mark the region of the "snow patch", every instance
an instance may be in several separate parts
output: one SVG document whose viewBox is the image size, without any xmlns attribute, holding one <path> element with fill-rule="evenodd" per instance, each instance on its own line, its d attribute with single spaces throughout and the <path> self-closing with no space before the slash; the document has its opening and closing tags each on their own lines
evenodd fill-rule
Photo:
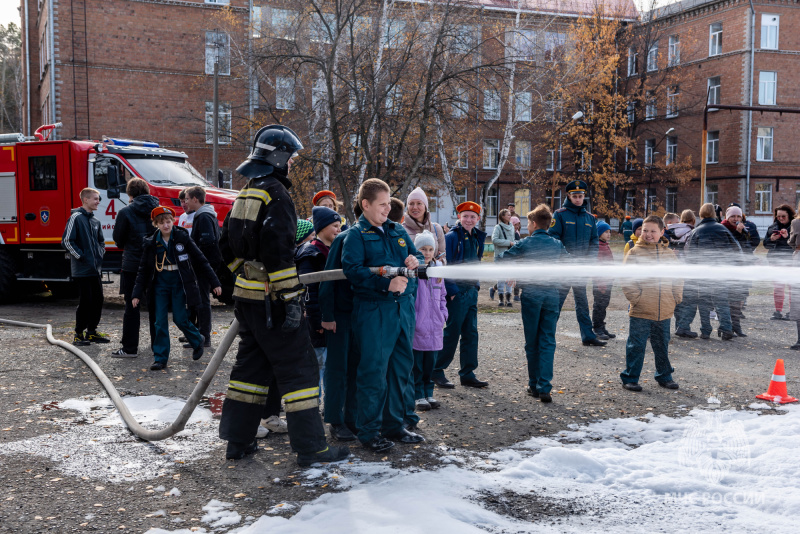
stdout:
<svg viewBox="0 0 800 534">
<path fill-rule="evenodd" d="M 232 510 L 227 509 L 233 507 L 232 503 L 223 502 L 213 499 L 201 509 L 207 513 L 200 519 L 203 523 L 210 523 L 211 528 L 219 528 L 234 525 L 240 522 L 241 518 L 240 514 Z"/>
</svg>

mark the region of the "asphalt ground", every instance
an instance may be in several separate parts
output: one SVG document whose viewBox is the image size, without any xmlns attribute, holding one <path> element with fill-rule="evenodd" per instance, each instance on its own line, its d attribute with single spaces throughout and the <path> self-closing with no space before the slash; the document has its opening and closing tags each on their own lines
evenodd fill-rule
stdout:
<svg viewBox="0 0 800 534">
<path fill-rule="evenodd" d="M 270 511 L 291 516 L 302 504 L 330 491 L 344 491 L 338 466 L 326 466 L 324 476 L 310 479 L 295 465 L 285 434 L 270 434 L 257 454 L 237 463 L 224 460 L 224 443 L 216 439 L 216 420 L 198 423 L 186 436 L 154 444 L 139 443 L 121 428 L 103 424 L 103 408 L 96 408 L 98 416 L 58 406 L 61 401 L 84 397 L 102 403 L 102 389 L 87 368 L 73 355 L 47 343 L 41 331 L 0 325 L 0 489 L 0 532 L 143 532 L 152 527 L 173 529 L 214 525 L 202 509 L 212 499 L 230 503 L 243 522 L 228 526 L 220 525 L 217 531 L 233 528 Z M 479 304 L 479 378 L 490 381 L 488 388 L 478 390 L 463 387 L 435 392 L 443 407 L 421 414 L 420 430 L 428 442 L 414 447 L 400 445 L 380 456 L 353 444 L 351 461 L 383 462 L 389 466 L 411 469 L 434 469 L 441 465 L 440 457 L 457 452 L 478 457 L 535 436 L 553 435 L 574 425 L 610 418 L 641 417 L 651 414 L 681 415 L 715 397 L 723 408 L 745 409 L 767 388 L 776 358 L 785 358 L 789 394 L 799 394 L 800 354 L 787 348 L 795 341 L 795 323 L 768 320 L 773 310 L 771 289 L 756 285 L 749 299 L 744 324 L 748 337 L 729 341 L 672 338 L 669 354 L 680 389 L 674 392 L 658 387 L 653 378 L 653 353 L 648 349 L 642 377 L 643 393 L 623 391 L 618 374 L 624 368 L 628 305 L 616 287 L 608 315 L 608 329 L 619 336 L 605 347 L 582 347 L 571 299 L 566 302 L 558 327 L 552 404 L 544 404 L 524 394 L 527 377 L 519 302 L 501 310 L 482 289 Z M 158 395 L 169 398 L 186 398 L 204 369 L 208 356 L 195 363 L 176 340 L 180 334 L 173 326 L 170 365 L 165 371 L 150 372 L 151 354 L 145 350 L 135 359 L 113 359 L 109 354 L 119 343 L 84 348 L 126 396 Z M 75 300 L 57 300 L 46 295 L 29 295 L 21 302 L 0 306 L 0 318 L 52 324 L 55 337 L 71 342 Z M 122 306 L 115 286 L 109 285 L 100 329 L 117 342 L 121 336 Z M 224 394 L 235 350 L 233 346 L 208 390 L 213 400 Z M 233 318 L 231 307 L 215 305 L 212 344 L 216 346 Z M 143 317 L 142 346 L 147 344 L 146 321 Z M 447 376 L 457 378 L 455 368 Z"/>
</svg>

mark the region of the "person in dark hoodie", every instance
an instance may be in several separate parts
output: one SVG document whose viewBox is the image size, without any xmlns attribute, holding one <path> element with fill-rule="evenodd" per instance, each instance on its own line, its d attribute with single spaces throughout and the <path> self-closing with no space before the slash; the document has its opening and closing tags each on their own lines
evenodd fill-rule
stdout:
<svg viewBox="0 0 800 534">
<path fill-rule="evenodd" d="M 73 344 L 77 346 L 85 346 L 91 343 L 110 343 L 106 336 L 96 331 L 102 314 L 103 294 L 100 271 L 105 250 L 105 244 L 101 223 L 93 214 L 101 201 L 99 192 L 91 188 L 84 188 L 80 193 L 82 206 L 73 210 L 64 231 L 62 238 L 62 246 L 69 252 L 71 263 L 71 276 L 79 286 L 80 298 L 76 313 L 76 323 Z"/>
<path fill-rule="evenodd" d="M 156 231 L 144 241 L 142 257 L 133 293 L 132 306 L 136 308 L 147 290 L 152 286 L 150 297 L 151 309 L 155 311 L 155 337 L 152 341 L 154 362 L 149 369 L 156 371 L 166 368 L 170 350 L 168 315 L 170 303 L 172 307 L 173 321 L 187 338 L 193 351 L 192 360 L 199 360 L 204 352 L 202 335 L 189 320 L 187 307 L 199 306 L 200 298 L 195 268 L 212 281 L 214 295 L 221 294 L 220 283 L 205 257 L 184 228 L 174 226 L 174 209 L 158 205 L 150 214 Z"/>
<path fill-rule="evenodd" d="M 113 231 L 113 238 L 118 248 L 123 250 L 119 292 L 123 295 L 125 305 L 121 348 L 111 353 L 111 357 L 124 358 L 136 358 L 138 353 L 140 326 L 140 310 L 132 306 L 132 295 L 142 255 L 144 239 L 153 233 L 150 214 L 153 209 L 158 206 L 158 199 L 150 194 L 149 187 L 144 179 L 134 178 L 129 181 L 126 188 L 130 203 L 118 212 Z M 150 310 L 149 321 L 151 341 L 154 337 L 154 310 Z"/>
<path fill-rule="evenodd" d="M 593 330 L 598 339 L 603 340 L 611 339 L 617 336 L 609 332 L 606 328 L 606 312 L 610 302 L 614 279 L 612 278 L 595 278 L 593 281 L 593 297 L 592 324 Z M 597 264 L 614 264 L 613 253 L 609 244 L 611 237 L 610 225 L 604 221 L 600 221 L 597 225 L 597 231 L 599 238 Z"/>
<path fill-rule="evenodd" d="M 186 206 L 193 214 L 192 225 L 189 231 L 191 237 L 205 257 L 215 274 L 222 263 L 222 257 L 219 246 L 220 229 L 216 211 L 210 204 L 206 204 L 206 192 L 201 186 L 194 186 L 186 189 Z M 212 317 L 210 297 L 212 282 L 201 271 L 198 275 L 198 284 L 200 292 L 200 304 L 197 308 L 197 326 L 204 338 L 204 347 L 211 348 L 211 331 Z"/>
</svg>

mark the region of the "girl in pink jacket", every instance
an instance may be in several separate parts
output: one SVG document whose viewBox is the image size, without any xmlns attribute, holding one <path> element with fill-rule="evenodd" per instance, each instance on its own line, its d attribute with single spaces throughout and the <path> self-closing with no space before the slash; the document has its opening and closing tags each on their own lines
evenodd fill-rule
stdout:
<svg viewBox="0 0 800 534">
<path fill-rule="evenodd" d="M 439 408 L 440 404 L 433 396 L 434 384 L 432 376 L 437 355 L 443 346 L 443 330 L 448 316 L 445 285 L 443 278 L 431 278 L 427 280 L 419 279 L 415 304 L 416 318 L 415 333 L 412 347 L 414 355 L 414 394 L 416 411 L 426 411 L 432 408 Z M 427 266 L 441 265 L 441 262 L 434 260 L 436 245 L 433 234 L 426 230 L 416 235 L 414 243 L 417 250 L 423 254 Z"/>
</svg>

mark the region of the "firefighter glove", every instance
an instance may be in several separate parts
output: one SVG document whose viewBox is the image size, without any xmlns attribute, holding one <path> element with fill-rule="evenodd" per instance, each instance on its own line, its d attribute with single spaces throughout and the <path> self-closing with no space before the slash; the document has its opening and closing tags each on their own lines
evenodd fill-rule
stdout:
<svg viewBox="0 0 800 534">
<path fill-rule="evenodd" d="M 285 319 L 282 326 L 282 330 L 285 332 L 294 332 L 298 330 L 303 316 L 302 308 L 300 298 L 296 297 L 286 301 L 284 301 L 285 315 Z"/>
</svg>

